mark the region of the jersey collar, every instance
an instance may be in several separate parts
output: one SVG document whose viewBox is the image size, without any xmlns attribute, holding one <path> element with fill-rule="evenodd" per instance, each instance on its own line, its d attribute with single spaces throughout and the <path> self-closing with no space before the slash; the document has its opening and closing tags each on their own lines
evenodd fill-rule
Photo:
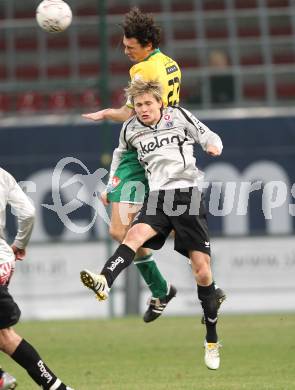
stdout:
<svg viewBox="0 0 295 390">
<path fill-rule="evenodd" d="M 147 56 L 143 61 L 147 61 L 149 58 L 158 53 L 160 53 L 160 49 L 158 48 L 156 49 Z"/>
</svg>

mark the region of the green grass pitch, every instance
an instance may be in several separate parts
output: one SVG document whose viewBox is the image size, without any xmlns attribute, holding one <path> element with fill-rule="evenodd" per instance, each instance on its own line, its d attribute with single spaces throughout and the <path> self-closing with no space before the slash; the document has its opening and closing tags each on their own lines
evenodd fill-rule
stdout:
<svg viewBox="0 0 295 390">
<path fill-rule="evenodd" d="M 18 324 L 15 329 L 39 350 L 45 362 L 68 384 L 73 386 L 75 390 L 228 390 L 295 390 L 295 314 L 271 315 L 220 316 L 219 325 L 219 336 L 223 345 L 221 352 L 221 368 L 217 371 L 211 371 L 206 368 L 203 361 L 203 351 L 204 327 L 196 317 L 163 317 L 152 323 L 146 324 L 138 317 L 108 320 L 96 320 L 29 322 Z M 18 390 L 33 390 L 38 388 L 18 365 L 2 353 L 1 362 L 5 369 L 17 377 L 19 384 Z"/>
</svg>

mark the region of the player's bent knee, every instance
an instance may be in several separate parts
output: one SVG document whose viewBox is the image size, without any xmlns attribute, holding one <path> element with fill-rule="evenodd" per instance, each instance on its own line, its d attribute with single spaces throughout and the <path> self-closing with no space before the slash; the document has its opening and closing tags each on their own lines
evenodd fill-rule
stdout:
<svg viewBox="0 0 295 390">
<path fill-rule="evenodd" d="M 198 282 L 202 285 L 207 285 L 210 281 L 212 277 L 212 275 L 209 256 L 205 255 L 207 256 L 203 258 L 201 258 L 201 261 L 192 261 L 192 270 L 194 275 Z"/>
<path fill-rule="evenodd" d="M 137 248 L 139 248 L 143 245 L 146 240 L 142 231 L 139 226 L 135 225 L 129 230 L 124 240 L 124 244 L 125 242 L 128 246 L 128 242 L 129 243 L 135 244 Z"/>
<path fill-rule="evenodd" d="M 0 350 L 4 352 L 4 353 L 11 354 L 19 343 L 20 343 L 21 339 L 21 338 L 12 328 L 9 328 L 5 329 L 1 329 L 0 332 Z"/>
</svg>

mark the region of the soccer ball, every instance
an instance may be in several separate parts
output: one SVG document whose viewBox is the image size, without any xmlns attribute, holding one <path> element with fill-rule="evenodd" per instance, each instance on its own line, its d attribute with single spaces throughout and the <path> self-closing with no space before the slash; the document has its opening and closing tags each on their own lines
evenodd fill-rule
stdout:
<svg viewBox="0 0 295 390">
<path fill-rule="evenodd" d="M 38 6 L 36 12 L 36 18 L 37 22 L 40 27 L 48 32 L 53 33 L 61 32 L 67 29 L 71 23 L 72 19 L 72 13 L 71 9 L 67 3 L 61 0 L 43 0 Z"/>
</svg>

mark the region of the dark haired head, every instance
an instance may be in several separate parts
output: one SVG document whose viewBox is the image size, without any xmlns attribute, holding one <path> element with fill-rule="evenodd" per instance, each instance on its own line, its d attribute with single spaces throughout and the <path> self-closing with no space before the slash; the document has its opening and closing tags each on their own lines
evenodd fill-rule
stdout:
<svg viewBox="0 0 295 390">
<path fill-rule="evenodd" d="M 140 44 L 140 45 L 144 47 L 150 43 L 152 44 L 153 49 L 159 48 L 161 30 L 160 27 L 156 26 L 153 19 L 152 15 L 142 13 L 137 7 L 133 7 L 130 12 L 126 14 L 125 19 L 123 24 L 124 34 L 126 38 L 136 38 Z"/>
</svg>

